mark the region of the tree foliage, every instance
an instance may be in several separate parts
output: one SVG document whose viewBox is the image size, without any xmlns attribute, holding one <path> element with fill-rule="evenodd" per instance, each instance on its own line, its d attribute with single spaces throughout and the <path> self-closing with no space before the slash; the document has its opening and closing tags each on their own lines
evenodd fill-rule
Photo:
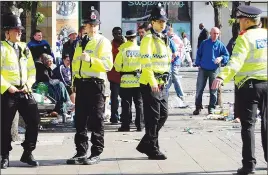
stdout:
<svg viewBox="0 0 268 175">
<path fill-rule="evenodd" d="M 228 1 L 209 1 L 209 2 L 212 6 L 214 10 L 214 19 L 215 27 L 218 27 L 220 30 L 222 26 L 220 16 L 221 12 L 221 8 L 227 8 L 228 6 Z"/>
</svg>

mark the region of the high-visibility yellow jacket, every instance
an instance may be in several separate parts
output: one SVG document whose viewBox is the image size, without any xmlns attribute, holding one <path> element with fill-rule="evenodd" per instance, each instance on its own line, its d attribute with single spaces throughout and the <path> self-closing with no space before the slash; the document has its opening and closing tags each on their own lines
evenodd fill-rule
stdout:
<svg viewBox="0 0 268 175">
<path fill-rule="evenodd" d="M 218 76 L 224 80 L 224 83 L 229 82 L 235 75 L 235 83 L 239 89 L 248 79 L 267 80 L 267 29 L 258 28 L 254 27 L 240 33 L 237 39 L 229 63 L 221 71 Z"/>
<path fill-rule="evenodd" d="M 162 85 L 165 83 L 167 83 L 160 79 L 156 79 L 154 73 L 158 73 L 163 74 L 161 73 L 169 72 L 171 63 L 172 55 L 170 48 L 168 44 L 166 45 L 164 41 L 158 37 L 154 36 L 151 32 L 148 32 L 146 36 L 142 39 L 140 47 L 140 60 L 142 71 L 140 79 L 140 83 L 143 84 L 147 85 L 149 83 L 150 86 L 153 86 Z"/>
<path fill-rule="evenodd" d="M 98 34 L 92 38 L 91 39 L 87 44 L 84 51 L 86 53 L 91 57 L 91 61 L 89 62 L 84 61 L 80 60 L 80 56 L 82 55 L 82 47 L 80 43 L 78 41 L 75 51 L 72 63 L 73 75 L 74 73 L 74 78 L 97 78 L 105 80 L 106 76 L 106 72 L 110 71 L 112 69 L 113 65 L 112 52 L 112 48 L 111 44 L 109 40 L 103 36 L 99 34 Z"/>
<path fill-rule="evenodd" d="M 22 86 L 26 85 L 29 92 L 30 91 L 32 86 L 35 81 L 36 71 L 33 59 L 30 51 L 27 47 L 26 43 L 22 42 L 17 42 L 16 45 L 17 43 L 20 49 L 21 47 L 21 56 L 22 57 L 18 58 L 15 50 L 7 41 L 1 41 L 0 45 L 1 47 L 1 94 L 3 94 L 11 85 L 16 86 Z"/>
<path fill-rule="evenodd" d="M 119 52 L 116 57 L 114 64 L 115 70 L 118 72 L 127 73 L 125 72 L 131 73 L 129 72 L 140 71 L 141 69 L 141 65 L 139 61 L 139 55 L 140 57 L 139 51 L 140 53 L 140 48 L 134 40 L 134 42 L 130 41 L 125 42 L 127 43 L 122 44 L 119 48 Z M 135 75 L 131 74 L 125 74 L 121 76 L 121 78 L 120 87 L 125 88 L 140 87 L 139 78 L 139 74 Z"/>
</svg>

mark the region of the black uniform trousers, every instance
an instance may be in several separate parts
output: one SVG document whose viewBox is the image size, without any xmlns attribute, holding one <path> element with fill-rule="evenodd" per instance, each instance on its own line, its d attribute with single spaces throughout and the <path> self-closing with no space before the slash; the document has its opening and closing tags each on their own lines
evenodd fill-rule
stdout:
<svg viewBox="0 0 268 175">
<path fill-rule="evenodd" d="M 91 150 L 91 155 L 96 156 L 100 155 L 103 151 L 104 145 L 104 121 L 105 99 L 104 93 L 105 89 L 104 80 L 99 79 L 95 79 L 76 79 L 76 89 L 75 112 L 76 110 L 75 124 L 76 132 L 75 137 L 75 141 L 77 152 L 82 154 L 86 154 L 88 149 L 88 141 L 87 130 L 89 129 L 91 132 L 91 141 L 92 145 Z"/>
<path fill-rule="evenodd" d="M 140 87 L 135 87 L 131 88 L 120 88 L 120 92 L 122 111 L 121 115 L 122 119 L 121 121 L 122 123 L 122 128 L 127 128 L 131 127 L 129 126 L 131 122 L 132 116 L 132 97 L 135 105 L 136 113 L 135 124 L 137 128 L 141 128 L 141 123 L 143 119 L 144 114 L 143 113 L 143 104 L 142 97 L 140 89 Z"/>
<path fill-rule="evenodd" d="M 38 111 L 37 104 L 35 100 L 31 94 L 17 93 L 12 94 L 7 91 L 1 95 L 1 155 L 9 155 L 9 151 L 13 150 L 12 149 L 11 142 L 12 141 L 11 134 L 11 128 L 13 120 L 17 111 L 18 111 L 23 118 L 24 121 L 26 125 L 25 139 L 23 143 L 21 144 L 25 151 L 32 151 L 36 148 L 36 144 L 38 135 L 38 126 L 39 128 L 40 117 Z"/>
<path fill-rule="evenodd" d="M 242 157 L 243 157 L 242 161 L 243 167 L 248 168 L 255 168 L 256 163 L 255 152 L 255 137 L 254 133 L 257 111 L 258 108 L 260 110 L 261 120 L 261 132 L 262 144 L 266 162 L 267 160 L 267 120 L 268 116 L 267 111 L 267 81 L 252 80 L 248 80 L 243 86 L 244 87 L 239 88 L 237 92 L 239 105 L 238 114 L 240 118 L 241 122 L 241 133 L 243 146 L 242 147 Z"/>
<path fill-rule="evenodd" d="M 140 86 L 142 95 L 143 103 L 144 114 L 145 128 L 145 134 L 140 142 L 138 146 L 142 149 L 147 153 L 152 154 L 159 152 L 159 145 L 158 140 L 159 132 L 162 127 L 167 119 L 168 115 L 168 96 L 167 91 L 165 88 L 161 88 L 159 92 L 152 92 L 151 88 L 149 85 L 145 85 L 141 84 Z"/>
</svg>

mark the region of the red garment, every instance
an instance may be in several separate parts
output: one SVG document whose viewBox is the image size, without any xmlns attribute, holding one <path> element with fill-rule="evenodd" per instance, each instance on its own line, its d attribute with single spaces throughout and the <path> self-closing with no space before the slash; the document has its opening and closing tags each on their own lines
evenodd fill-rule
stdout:
<svg viewBox="0 0 268 175">
<path fill-rule="evenodd" d="M 111 71 L 107 72 L 108 79 L 111 83 L 112 82 L 120 84 L 121 78 L 120 73 L 116 72 L 114 66 Z M 116 41 L 112 40 L 111 45 L 112 43 L 112 50 L 113 58 L 113 62 L 115 61 L 116 55 L 117 55 L 119 51 L 118 49 L 121 44 L 117 43 Z"/>
</svg>

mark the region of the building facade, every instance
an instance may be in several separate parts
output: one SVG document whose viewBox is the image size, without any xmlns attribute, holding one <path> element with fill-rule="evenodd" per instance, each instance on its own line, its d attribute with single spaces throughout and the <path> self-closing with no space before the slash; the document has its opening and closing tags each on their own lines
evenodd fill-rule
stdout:
<svg viewBox="0 0 268 175">
<path fill-rule="evenodd" d="M 62 44 L 68 39 L 67 32 L 68 28 L 71 27 L 76 29 L 83 24 L 83 22 L 87 17 L 87 12 L 92 6 L 100 12 L 100 18 L 101 22 L 100 26 L 100 30 L 104 36 L 111 40 L 112 40 L 112 28 L 118 26 L 123 29 L 123 34 L 130 29 L 136 30 L 140 24 L 147 21 L 150 13 L 153 6 L 157 5 L 157 1 L 117 1 L 113 2 L 109 1 L 58 1 L 56 2 L 43 2 L 42 7 L 39 7 L 38 11 L 42 12 L 46 17 L 45 21 L 37 27 L 43 31 L 44 39 L 48 40 L 54 51 L 59 50 L 58 43 Z M 172 23 L 175 32 L 179 37 L 182 32 L 186 32 L 192 45 L 192 57 L 195 58 L 197 49 L 197 39 L 200 32 L 198 27 L 200 23 L 204 23 L 206 28 L 209 30 L 214 26 L 214 11 L 212 6 L 205 1 L 163 1 L 162 4 L 166 10 L 170 23 Z M 231 14 L 232 2 L 229 2 L 228 7 L 221 10 L 221 19 L 222 23 L 221 34 L 221 39 L 226 46 L 232 36 L 231 27 L 228 23 Z M 250 5 L 262 9 L 262 19 L 263 27 L 267 28 L 267 2 L 251 2 Z M 30 35 L 30 19 L 26 19 L 26 31 L 27 36 L 26 39 L 28 42 Z M 242 5 L 245 2 L 241 2 Z"/>
</svg>

